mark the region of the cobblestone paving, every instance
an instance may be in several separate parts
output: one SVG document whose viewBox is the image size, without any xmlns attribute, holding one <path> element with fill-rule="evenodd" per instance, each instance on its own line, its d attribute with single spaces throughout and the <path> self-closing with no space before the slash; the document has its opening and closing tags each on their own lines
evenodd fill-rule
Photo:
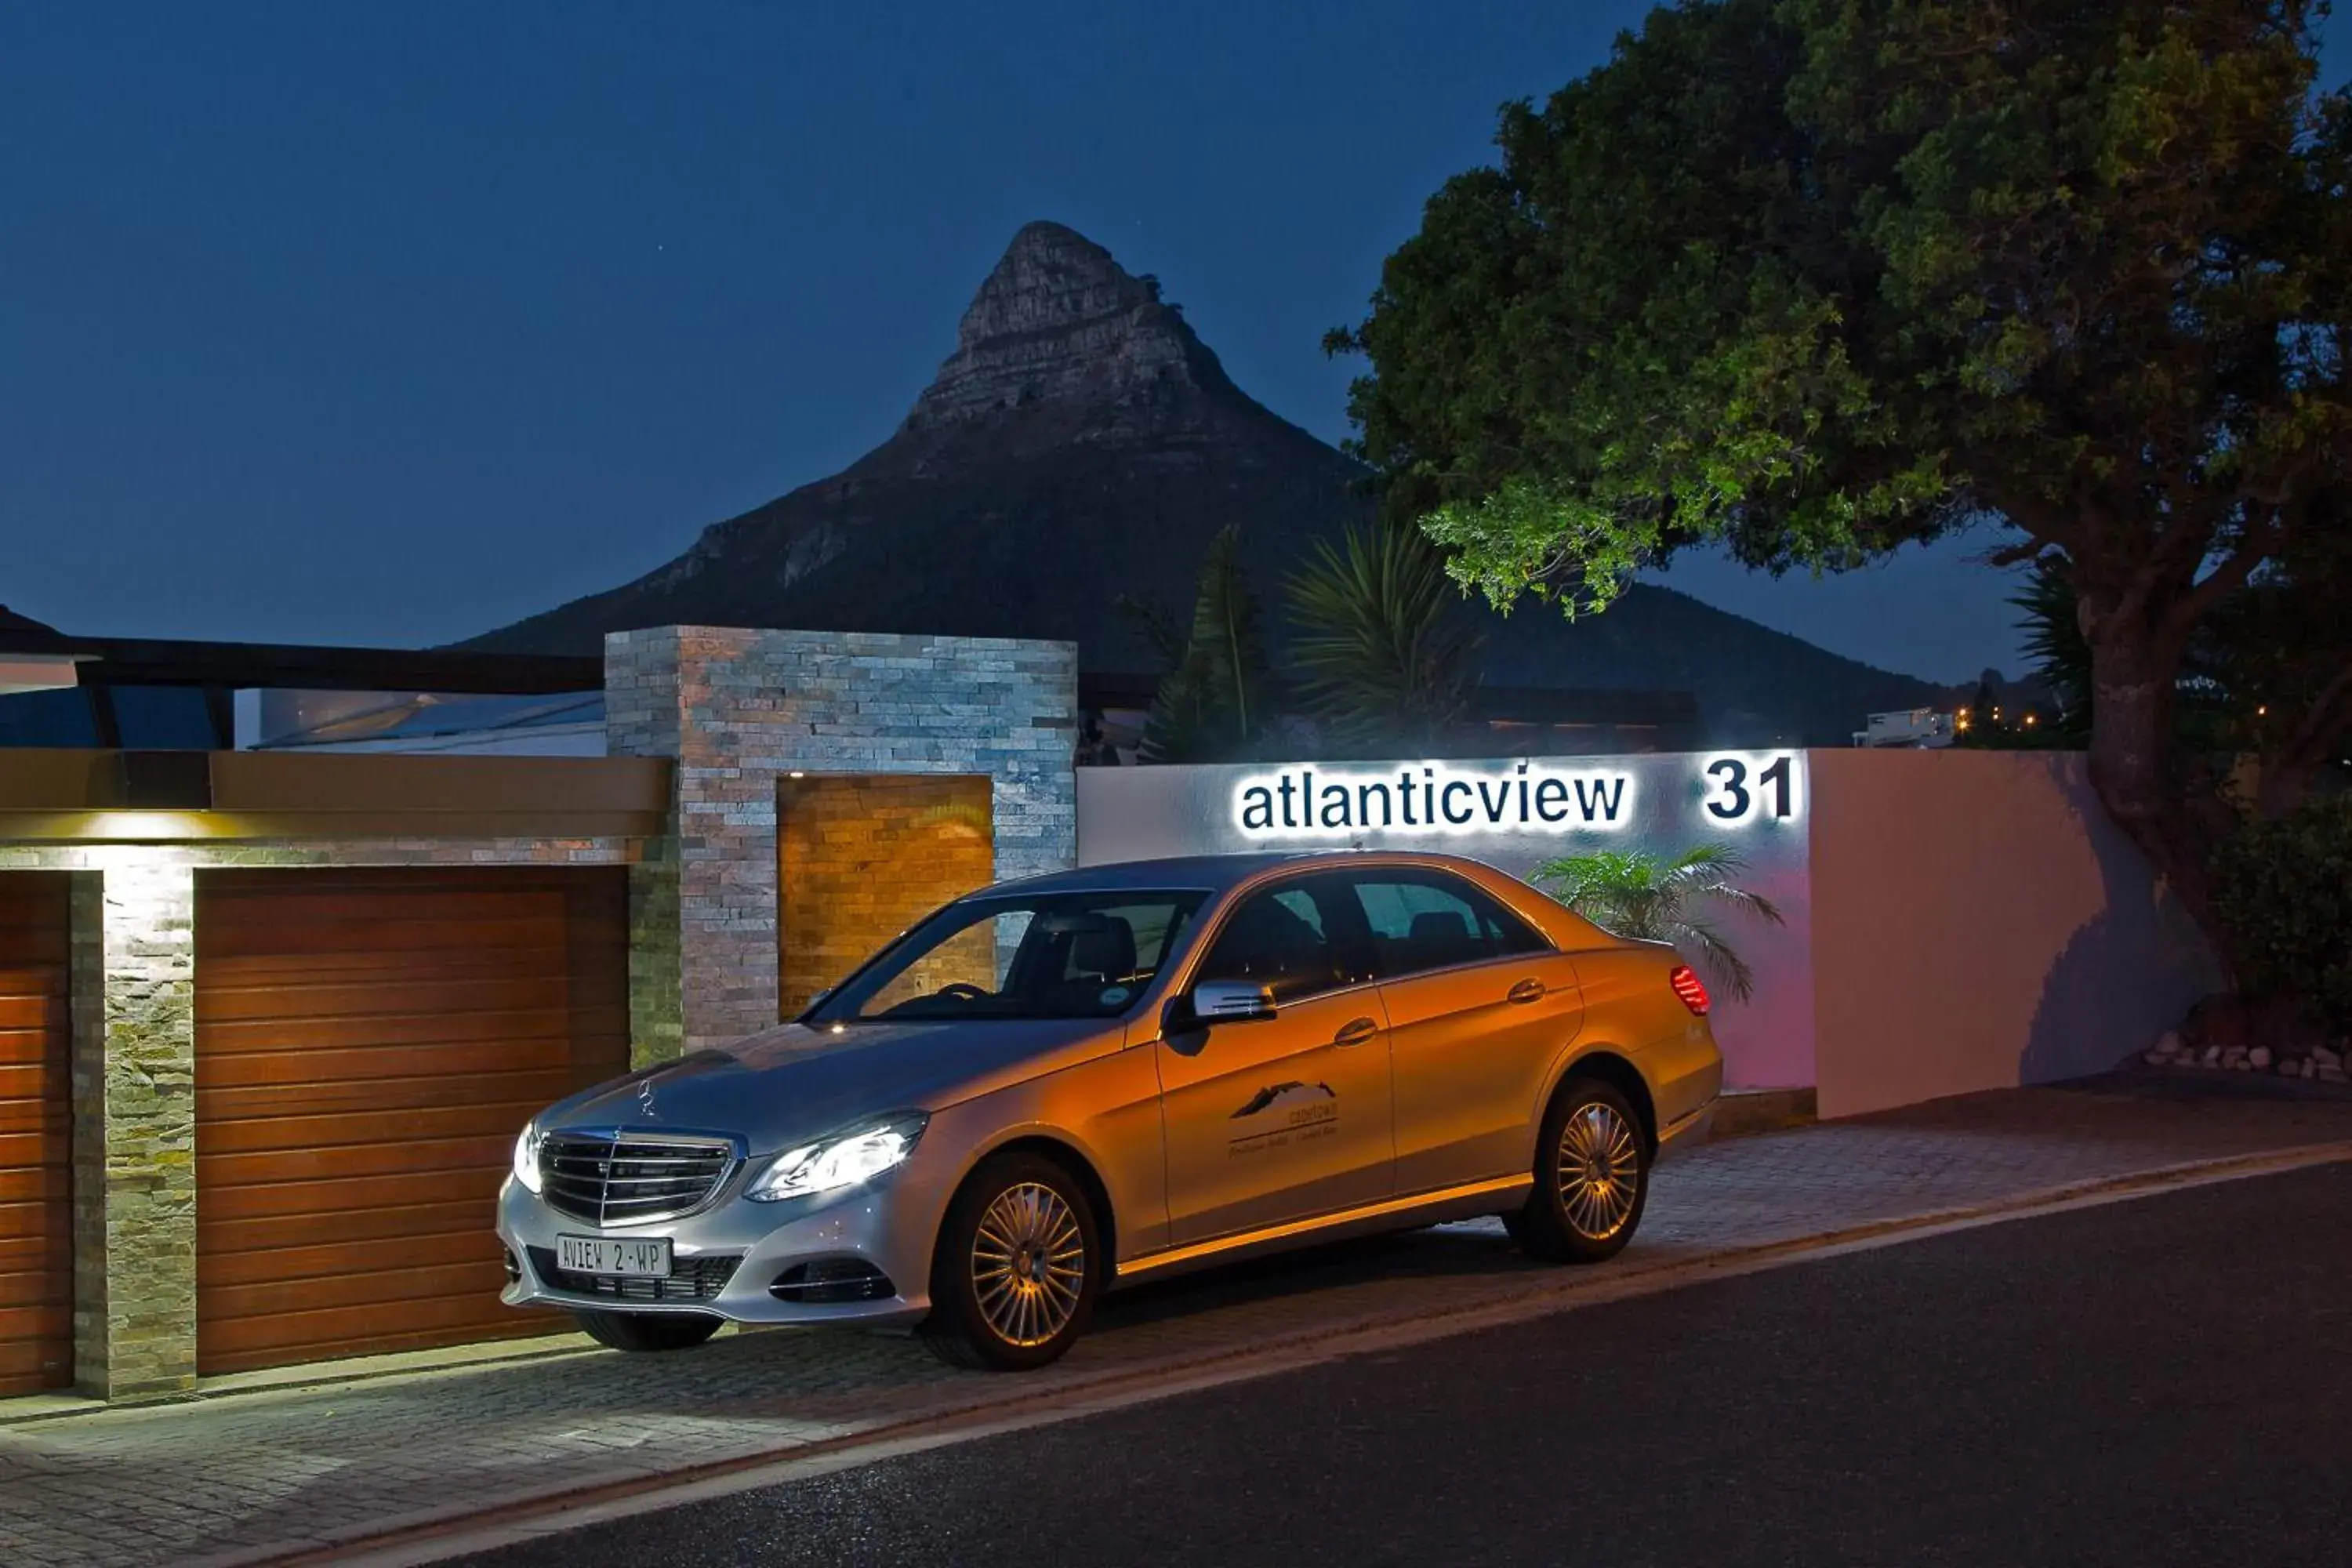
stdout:
<svg viewBox="0 0 2352 1568">
<path fill-rule="evenodd" d="M 1056 1369 L 1022 1380 L 950 1372 L 906 1339 L 783 1331 L 730 1335 L 692 1354 L 641 1358 L 598 1352 L 323 1387 L 248 1393 L 187 1405 L 102 1410 L 0 1428 L 0 1564 L 181 1564 L 268 1556 L 524 1499 L 796 1447 L 919 1415 L 968 1409 L 1361 1323 L 1444 1312 L 1560 1288 L 1564 1274 L 1530 1265 L 1507 1247 L 1496 1223 L 1484 1222 L 1342 1246 L 1142 1289 L 1105 1302 L 1094 1332 Z M 1612 1270 L 1651 1268 L 2205 1160 L 2352 1138 L 2352 1102 L 2240 1097 L 2126 1079 L 2095 1089 L 2009 1092 L 1706 1147 L 1660 1168 L 1642 1237 Z"/>
</svg>

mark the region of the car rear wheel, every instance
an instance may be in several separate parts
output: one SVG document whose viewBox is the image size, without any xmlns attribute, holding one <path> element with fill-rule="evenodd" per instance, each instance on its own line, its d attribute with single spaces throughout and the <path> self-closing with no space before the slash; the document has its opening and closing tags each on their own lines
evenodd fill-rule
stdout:
<svg viewBox="0 0 2352 1568">
<path fill-rule="evenodd" d="M 1622 1095 L 1613 1086 L 1593 1079 L 1572 1079 L 1556 1095 L 1539 1134 L 1534 1188 L 1524 1207 L 1506 1221 L 1512 1236 L 1529 1255 L 1554 1263 L 1600 1262 L 1622 1251 L 1637 1230 L 1645 1206 L 1650 1155 L 1643 1123 Z"/>
<path fill-rule="evenodd" d="M 1042 1366 L 1062 1356 L 1086 1327 L 1105 1271 L 1097 1221 L 1084 1186 L 1061 1164 L 1038 1155 L 1013 1154 L 989 1160 L 969 1179 L 949 1208 L 932 1264 L 932 1314 L 920 1331 L 927 1344 L 950 1364 L 979 1370 L 1024 1370 Z"/>
<path fill-rule="evenodd" d="M 599 1342 L 612 1348 L 633 1352 L 669 1352 L 697 1347 L 710 1339 L 722 1325 L 722 1320 L 704 1313 L 635 1313 L 593 1310 L 575 1310 L 572 1314 L 583 1331 Z"/>
</svg>

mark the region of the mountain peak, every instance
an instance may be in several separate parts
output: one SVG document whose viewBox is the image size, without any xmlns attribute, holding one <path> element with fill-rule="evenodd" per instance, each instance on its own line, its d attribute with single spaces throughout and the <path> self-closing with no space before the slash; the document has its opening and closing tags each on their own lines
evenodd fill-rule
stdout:
<svg viewBox="0 0 2352 1568">
<path fill-rule="evenodd" d="M 1106 248 L 1060 223 L 1034 220 L 1019 229 L 961 318 L 956 348 L 919 398 L 901 428 L 901 437 L 941 435 L 976 426 L 997 426 L 1018 418 L 1052 441 L 1112 438 L 1123 434 L 1166 434 L 1171 416 L 1200 394 L 1232 390 L 1228 378 L 1175 308 L 1162 301 L 1157 279 L 1128 273 Z"/>
</svg>

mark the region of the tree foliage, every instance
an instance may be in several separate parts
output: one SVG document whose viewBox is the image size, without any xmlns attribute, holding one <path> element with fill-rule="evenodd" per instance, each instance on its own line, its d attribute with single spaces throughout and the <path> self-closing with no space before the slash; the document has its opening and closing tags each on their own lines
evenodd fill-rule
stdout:
<svg viewBox="0 0 2352 1568">
<path fill-rule="evenodd" d="M 1144 760 L 1151 763 L 1220 762 L 1250 754 L 1271 723 L 1268 666 L 1255 594 L 1240 568 L 1238 529 L 1229 525 L 1213 537 L 1204 558 L 1192 616 L 1180 648 L 1172 622 L 1133 601 L 1122 601 L 1172 663 L 1156 692 L 1139 750 Z"/>
<path fill-rule="evenodd" d="M 1778 926 L 1784 918 L 1772 901 L 1736 882 L 1745 859 L 1728 845 L 1699 843 L 1669 858 L 1647 850 L 1598 852 L 1550 860 L 1537 868 L 1530 879 L 1573 910 L 1619 936 L 1671 942 L 1706 969 L 1735 995 L 1745 1001 L 1753 994 L 1753 970 L 1706 912 L 1710 904 Z"/>
<path fill-rule="evenodd" d="M 1982 518 L 2004 530 L 2000 561 L 2032 563 L 2071 589 L 2089 662 L 2092 774 L 2106 804 L 2210 925 L 2209 856 L 2234 820 L 2172 734 L 2179 678 L 2199 628 L 2258 597 L 2287 563 L 2311 620 L 2352 619 L 2336 574 L 2352 449 L 2344 335 L 2352 322 L 2352 110 L 2315 88 L 2316 3 L 2273 0 L 1684 0 L 1621 41 L 1612 61 L 1549 99 L 1504 111 L 1497 166 L 1454 178 L 1429 202 L 1421 231 L 1390 258 L 1368 319 L 1330 341 L 1371 361 L 1351 395 L 1360 453 L 1383 472 L 1391 505 L 1454 550 L 1454 570 L 1501 605 L 1535 592 L 1580 612 L 1604 607 L 1631 572 L 1696 542 L 1722 542 L 1752 566 L 1841 570 Z M 2296 665 L 2277 723 L 2305 739 L 2336 731 L 2352 700 L 2340 640 Z"/>
<path fill-rule="evenodd" d="M 1317 721 L 1334 753 L 1370 754 L 1434 742 L 1463 716 L 1476 681 L 1477 637 L 1460 621 L 1460 593 L 1448 576 L 1444 556 L 1425 533 L 1407 526 L 1376 526 L 1369 531 L 1349 527 L 1338 547 L 1319 541 L 1308 564 L 1288 582 L 1292 683 L 1304 710 Z"/>
</svg>

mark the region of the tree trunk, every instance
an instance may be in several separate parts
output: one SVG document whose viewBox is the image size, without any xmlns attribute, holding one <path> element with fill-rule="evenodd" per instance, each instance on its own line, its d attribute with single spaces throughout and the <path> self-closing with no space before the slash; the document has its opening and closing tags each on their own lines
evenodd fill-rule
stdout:
<svg viewBox="0 0 2352 1568">
<path fill-rule="evenodd" d="M 2230 809 L 2214 790 L 2195 788 L 2185 776 L 2174 727 L 2174 689 L 2179 663 L 2140 628 L 2116 626 L 2113 617 L 2091 630 L 2093 723 L 2089 747 L 2089 779 L 2108 812 L 2148 858 L 2221 958 L 2227 974 L 2237 973 L 2227 934 L 2216 916 L 2210 856 L 2229 828 Z"/>
</svg>

